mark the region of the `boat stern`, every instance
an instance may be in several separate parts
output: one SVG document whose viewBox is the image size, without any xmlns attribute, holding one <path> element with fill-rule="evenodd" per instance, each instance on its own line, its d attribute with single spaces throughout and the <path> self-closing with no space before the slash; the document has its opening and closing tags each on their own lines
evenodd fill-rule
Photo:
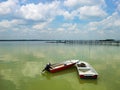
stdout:
<svg viewBox="0 0 120 90">
<path fill-rule="evenodd" d="M 94 75 L 79 75 L 81 79 L 97 79 L 98 77 L 98 75 L 96 74 Z"/>
</svg>

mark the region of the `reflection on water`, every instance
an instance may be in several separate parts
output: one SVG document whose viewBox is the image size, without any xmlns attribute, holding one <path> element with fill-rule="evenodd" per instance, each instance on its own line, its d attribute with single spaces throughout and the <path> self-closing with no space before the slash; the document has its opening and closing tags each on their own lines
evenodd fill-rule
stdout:
<svg viewBox="0 0 120 90">
<path fill-rule="evenodd" d="M 35 75 L 39 75 L 40 71 L 40 67 L 42 64 L 43 63 L 33 62 L 26 62 L 22 71 L 23 75 L 27 77 L 33 77 L 33 78 L 37 76 Z"/>
<path fill-rule="evenodd" d="M 46 71 L 46 72 L 40 74 L 45 77 L 47 78 L 45 79 L 49 79 L 57 77 L 66 75 L 71 73 L 75 73 L 76 72 L 76 68 L 74 66 L 70 68 L 56 73 L 50 73 Z"/>
<path fill-rule="evenodd" d="M 90 45 L 92 46 L 87 45 L 83 45 L 55 44 L 44 43 L 36 42 L 0 42 L 0 86 L 1 90 L 18 90 L 16 89 L 23 90 L 73 90 L 94 90 L 92 89 L 99 90 L 118 90 L 120 87 L 120 78 L 119 80 L 120 73 L 119 71 L 120 67 L 119 62 L 120 64 L 120 47 L 114 46 L 98 46 Z M 54 74 L 47 72 L 43 74 L 41 74 L 42 69 L 43 69 L 46 64 L 46 63 L 51 62 L 51 63 L 60 62 L 65 60 L 69 60 L 70 59 L 78 59 L 89 62 L 96 70 L 99 74 L 99 76 L 97 80 L 92 80 L 80 79 L 78 75 L 77 71 L 75 67 L 70 68 L 70 69 L 59 72 Z"/>
<path fill-rule="evenodd" d="M 74 73 L 75 74 L 77 79 L 79 79 L 75 82 L 79 82 L 81 84 L 87 84 L 85 83 L 93 84 L 97 84 L 97 81 L 99 80 L 95 79 L 80 79 L 80 78 L 77 72 L 76 71 L 76 67 L 74 66 L 66 70 L 61 71 L 56 73 L 51 73 L 47 72 L 40 74 L 48 80 L 50 80 L 54 78 L 59 77 L 65 76 L 65 75 Z M 70 79 L 71 79 L 71 78 L 70 77 Z M 74 78 L 73 77 L 73 79 L 74 79 Z"/>
</svg>

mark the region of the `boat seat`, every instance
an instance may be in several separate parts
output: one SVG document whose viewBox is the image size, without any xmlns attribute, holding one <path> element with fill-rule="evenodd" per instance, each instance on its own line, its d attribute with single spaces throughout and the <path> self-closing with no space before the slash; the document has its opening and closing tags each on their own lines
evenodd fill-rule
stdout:
<svg viewBox="0 0 120 90">
<path fill-rule="evenodd" d="M 76 65 L 79 67 L 85 67 L 87 66 L 83 63 L 81 63 Z"/>
</svg>

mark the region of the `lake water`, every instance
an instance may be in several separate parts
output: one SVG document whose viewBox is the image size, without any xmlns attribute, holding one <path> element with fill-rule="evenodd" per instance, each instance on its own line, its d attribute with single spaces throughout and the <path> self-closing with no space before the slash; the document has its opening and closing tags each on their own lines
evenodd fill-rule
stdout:
<svg viewBox="0 0 120 90">
<path fill-rule="evenodd" d="M 58 44 L 52 43 L 36 42 L 32 42 L 28 41 L 24 42 L 20 41 L 22 42 L 0 42 L 0 90 L 119 90 L 120 88 L 120 47 L 118 46 L 91 45 L 69 44 Z M 98 79 L 94 80 L 92 80 L 80 79 L 77 72 L 75 67 L 56 73 L 53 74 L 48 72 L 41 74 L 41 71 L 44 67 L 46 63 L 51 62 L 51 63 L 60 62 L 65 60 L 69 60 L 70 59 L 79 59 L 85 61 L 86 61 L 92 65 L 96 70 L 99 74 L 99 75 Z"/>
</svg>

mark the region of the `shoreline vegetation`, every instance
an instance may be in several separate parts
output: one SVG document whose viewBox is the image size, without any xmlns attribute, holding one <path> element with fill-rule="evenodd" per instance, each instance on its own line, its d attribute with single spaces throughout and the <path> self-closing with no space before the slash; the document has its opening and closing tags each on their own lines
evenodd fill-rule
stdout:
<svg viewBox="0 0 120 90">
<path fill-rule="evenodd" d="M 33 39 L 15 39 L 7 40 L 9 39 L 5 40 L 1 39 L 0 42 L 11 41 L 43 41 L 47 43 L 59 43 L 72 44 L 82 44 L 95 45 L 111 45 L 120 46 L 120 40 L 109 39 L 101 40 L 47 40 Z"/>
</svg>

